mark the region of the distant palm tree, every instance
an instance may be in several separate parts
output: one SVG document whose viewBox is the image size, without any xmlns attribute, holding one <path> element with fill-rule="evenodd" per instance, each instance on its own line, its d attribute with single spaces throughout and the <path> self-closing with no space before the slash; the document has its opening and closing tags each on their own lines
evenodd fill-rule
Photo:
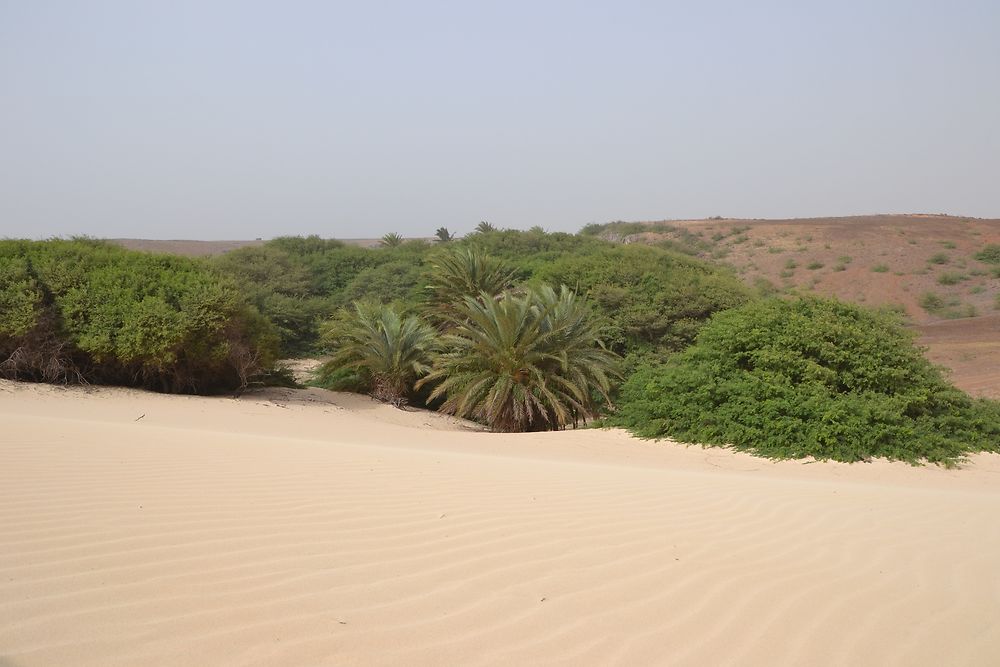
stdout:
<svg viewBox="0 0 1000 667">
<path fill-rule="evenodd" d="M 415 381 L 429 371 L 431 358 L 436 346 L 436 332 L 428 325 L 415 316 L 401 316 L 392 306 L 368 303 L 354 303 L 354 313 L 344 313 L 327 333 L 327 341 L 334 350 L 333 357 L 321 368 L 320 375 L 330 376 L 343 371 L 355 371 L 360 375 L 375 399 L 401 406 L 412 391 Z"/>
<path fill-rule="evenodd" d="M 442 243 L 451 241 L 455 238 L 449 231 L 446 227 L 439 227 L 435 232 L 438 242 Z"/>
<path fill-rule="evenodd" d="M 483 234 L 497 231 L 497 228 L 493 226 L 493 225 L 486 221 L 482 221 L 476 226 L 475 232 Z"/>
<path fill-rule="evenodd" d="M 598 326 L 587 309 L 565 285 L 557 292 L 546 286 L 522 295 L 506 294 L 498 299 L 465 297 L 454 330 L 441 341 L 444 352 L 435 359 L 433 370 L 416 385 L 432 384 L 431 400 L 443 398 L 442 411 L 483 422 L 493 430 L 507 432 L 560 429 L 594 417 L 602 402 L 610 405 L 609 395 L 611 378 L 617 376 L 616 356 L 601 345 Z"/>
<path fill-rule="evenodd" d="M 402 244 L 404 240 L 398 233 L 387 233 L 380 239 L 380 245 L 384 247 L 396 247 Z"/>
<path fill-rule="evenodd" d="M 482 294 L 493 299 L 513 287 L 517 271 L 502 260 L 488 255 L 479 249 L 467 247 L 452 247 L 431 258 L 430 263 L 429 283 L 426 288 L 428 304 L 432 313 L 440 319 L 449 319 L 459 308 L 466 297 L 478 298 Z"/>
</svg>

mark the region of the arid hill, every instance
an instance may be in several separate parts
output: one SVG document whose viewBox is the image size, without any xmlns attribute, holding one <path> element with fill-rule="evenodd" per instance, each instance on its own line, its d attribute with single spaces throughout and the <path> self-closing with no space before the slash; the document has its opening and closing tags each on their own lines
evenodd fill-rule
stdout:
<svg viewBox="0 0 1000 667">
<path fill-rule="evenodd" d="M 733 219 L 682 220 L 605 224 L 599 235 L 621 242 L 666 243 L 701 256 L 730 264 L 748 283 L 784 291 L 821 294 L 872 306 L 887 306 L 901 308 L 916 327 L 931 359 L 952 369 L 955 384 L 975 395 L 1000 397 L 1000 288 L 1000 266 L 973 257 L 988 244 L 1000 244 L 1000 220 L 938 215 L 911 214 L 777 220 Z"/>
</svg>

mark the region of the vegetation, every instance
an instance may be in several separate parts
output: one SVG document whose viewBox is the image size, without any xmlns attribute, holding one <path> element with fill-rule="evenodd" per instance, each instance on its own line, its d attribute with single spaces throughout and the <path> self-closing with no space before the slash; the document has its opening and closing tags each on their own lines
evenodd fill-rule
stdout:
<svg viewBox="0 0 1000 667">
<path fill-rule="evenodd" d="M 946 304 L 943 298 L 939 295 L 933 292 L 925 292 L 920 298 L 919 302 L 920 306 L 930 313 L 935 314 L 939 312 L 944 308 Z"/>
<path fill-rule="evenodd" d="M 944 253 L 937 253 L 928 259 L 929 264 L 934 264 L 941 265 L 949 263 L 950 259 L 948 255 Z"/>
<path fill-rule="evenodd" d="M 815 299 L 772 301 L 778 287 L 761 278 L 747 288 L 731 269 L 696 258 L 744 241 L 746 227 L 715 231 L 728 246 L 715 248 L 698 233 L 657 224 L 668 239 L 652 245 L 613 242 L 650 229 L 630 222 L 590 226 L 579 234 L 500 230 L 485 222 L 461 240 L 442 227 L 434 244 L 387 234 L 376 249 L 312 237 L 286 237 L 205 260 L 140 254 L 88 240 L 0 243 L 0 376 L 54 382 L 101 382 L 189 392 L 236 390 L 255 382 L 272 381 L 276 355 L 331 354 L 317 381 L 332 389 L 366 392 L 385 402 L 426 406 L 476 420 L 500 431 L 562 429 L 605 415 L 616 401 L 623 407 L 613 420 L 643 435 L 731 445 L 769 456 L 813 456 L 855 460 L 873 456 L 952 463 L 968 448 L 982 447 L 999 422 L 994 404 L 975 402 L 945 383 L 899 330 L 893 315 Z M 919 304 L 937 317 L 966 317 L 976 310 L 958 299 L 927 292 Z M 781 277 L 791 278 L 799 263 L 789 258 Z M 968 276 L 945 272 L 938 280 L 959 282 Z M 843 255 L 832 270 L 844 270 L 852 258 Z"/>
<path fill-rule="evenodd" d="M 581 248 L 572 253 L 565 253 L 533 268 L 532 280 L 557 285 L 567 285 L 593 302 L 605 321 L 605 339 L 610 349 L 621 355 L 632 353 L 665 353 L 681 349 L 692 341 L 697 331 L 713 313 L 744 303 L 752 298 L 752 293 L 731 271 L 670 251 L 642 245 L 613 246 L 603 243 L 598 247 Z"/>
<path fill-rule="evenodd" d="M 773 458 L 811 457 L 854 462 L 880 456 L 915 463 L 925 460 L 951 466 L 969 452 L 996 449 L 1000 432 L 1000 410 L 994 402 L 976 401 L 950 386 L 912 343 L 912 336 L 894 316 L 834 301 L 809 298 L 790 301 L 764 300 L 716 315 L 699 334 L 695 345 L 662 365 L 642 368 L 623 385 L 615 422 L 646 438 L 673 437 L 683 441 L 730 447 Z"/>
<path fill-rule="evenodd" d="M 335 351 L 332 358 L 320 369 L 320 382 L 332 388 L 366 391 L 378 400 L 400 406 L 412 397 L 415 382 L 430 370 L 430 364 L 437 342 L 436 333 L 430 326 L 414 315 L 402 316 L 394 307 L 382 304 L 358 302 L 354 306 L 353 316 L 342 316 L 332 321 L 325 332 L 326 342 Z"/>
<path fill-rule="evenodd" d="M 397 246 L 368 249 L 316 237 L 276 239 L 259 247 L 230 252 L 212 262 L 221 272 L 234 278 L 251 302 L 277 326 L 283 355 L 293 356 L 316 352 L 324 347 L 320 339 L 321 324 L 357 299 L 397 304 L 399 312 L 419 312 L 429 305 L 446 310 L 456 294 L 499 293 L 499 285 L 471 284 L 445 295 L 438 287 L 445 287 L 447 252 L 473 249 L 477 257 L 493 257 L 511 273 L 500 282 L 510 285 L 565 284 L 593 304 L 605 328 L 608 346 L 618 354 L 671 352 L 689 344 L 698 328 L 714 312 L 746 302 L 754 294 L 729 270 L 664 247 L 614 244 L 591 235 L 509 230 L 485 230 L 439 248 L 423 242 L 407 241 Z"/>
<path fill-rule="evenodd" d="M 134 252 L 92 240 L 80 239 L 71 241 L 0 241 L 0 377 L 57 383 L 84 382 L 138 386 L 162 391 L 200 393 L 242 389 L 272 371 L 278 340 L 274 327 L 249 305 L 233 281 L 221 277 L 201 263 L 191 259 Z"/>
<path fill-rule="evenodd" d="M 883 273 L 888 272 L 889 268 L 886 264 L 877 264 L 871 268 L 872 271 L 878 273 Z"/>
<path fill-rule="evenodd" d="M 937 281 L 939 284 L 948 286 L 957 284 L 970 278 L 967 275 L 955 272 L 946 272 L 938 276 Z"/>
<path fill-rule="evenodd" d="M 1000 244 L 987 244 L 978 252 L 974 256 L 974 258 L 980 261 L 992 264 L 1000 264 Z"/>
<path fill-rule="evenodd" d="M 492 257 L 473 247 L 456 247 L 431 258 L 429 271 L 426 277 L 427 302 L 433 315 L 440 321 L 446 322 L 453 315 L 466 297 L 491 299 L 512 288 L 515 281 L 516 271 L 502 260 Z"/>
<path fill-rule="evenodd" d="M 387 233 L 381 238 L 380 242 L 381 246 L 391 248 L 400 246 L 404 241 L 403 237 L 396 233 Z"/>
<path fill-rule="evenodd" d="M 600 405 L 610 403 L 610 379 L 615 373 L 615 356 L 604 348 L 596 321 L 588 310 L 565 285 L 557 292 L 546 285 L 520 295 L 506 293 L 500 299 L 466 297 L 458 308 L 451 331 L 442 341 L 443 353 L 435 360 L 433 370 L 420 383 L 434 386 L 430 399 L 443 399 L 440 409 L 448 413 L 481 421 L 493 430 L 505 432 L 560 429 L 593 418 Z"/>
</svg>

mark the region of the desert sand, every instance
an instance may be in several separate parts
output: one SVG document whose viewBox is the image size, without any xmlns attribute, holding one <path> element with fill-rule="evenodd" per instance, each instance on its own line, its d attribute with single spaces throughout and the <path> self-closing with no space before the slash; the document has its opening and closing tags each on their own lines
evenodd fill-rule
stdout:
<svg viewBox="0 0 1000 667">
<path fill-rule="evenodd" d="M 484 434 L 464 422 L 425 412 L 396 410 L 359 397 L 314 390 L 269 390 L 236 399 L 168 396 L 121 389 L 63 388 L 0 381 L 0 666 L 44 665 L 778 665 L 988 665 L 1000 658 L 1000 455 L 977 455 L 958 471 L 878 461 L 867 464 L 771 462 L 724 450 L 639 441 L 620 431 L 593 430 L 517 435 Z"/>
</svg>

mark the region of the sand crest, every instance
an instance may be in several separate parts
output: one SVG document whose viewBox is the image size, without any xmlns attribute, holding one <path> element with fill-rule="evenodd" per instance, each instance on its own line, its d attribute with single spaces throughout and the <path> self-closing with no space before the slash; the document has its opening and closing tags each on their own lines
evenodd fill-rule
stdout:
<svg viewBox="0 0 1000 667">
<path fill-rule="evenodd" d="M 272 390 L 235 399 L 165 396 L 119 389 L 65 389 L 0 381 L 0 666 L 17 665 L 642 665 L 986 665 L 1000 657 L 1000 456 L 978 455 L 962 471 L 892 464 L 774 463 L 726 451 L 638 441 L 617 430 L 498 436 L 434 413 L 395 410 L 360 397 L 310 390 Z"/>
</svg>

